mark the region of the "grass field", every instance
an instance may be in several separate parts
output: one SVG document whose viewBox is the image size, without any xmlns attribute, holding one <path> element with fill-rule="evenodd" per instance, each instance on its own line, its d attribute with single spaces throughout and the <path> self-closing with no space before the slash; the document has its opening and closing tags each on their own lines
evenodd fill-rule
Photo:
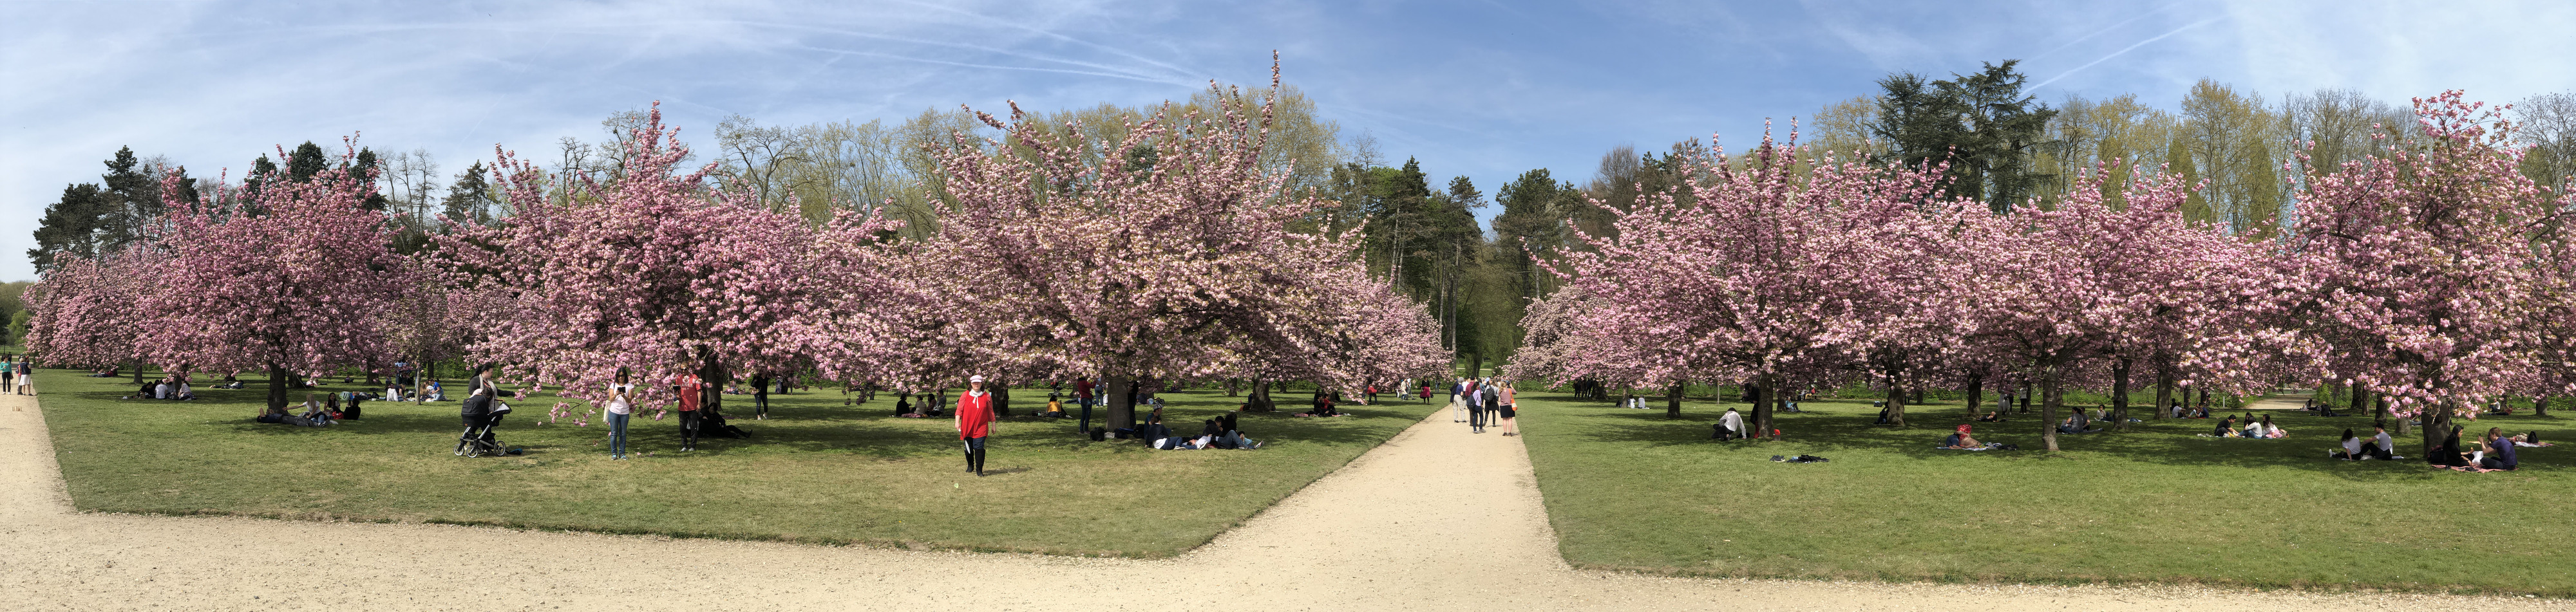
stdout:
<svg viewBox="0 0 2576 612">
<path fill-rule="evenodd" d="M 2205 583 L 2242 586 L 2514 592 L 2576 597 L 2576 573 L 2559 564 L 2576 519 L 2557 504 L 2576 497 L 2576 482 L 2567 473 L 2576 438 L 2565 420 L 2518 415 L 2461 422 L 2479 432 L 2498 425 L 2512 433 L 2537 429 L 2561 447 L 2523 450 L 2518 472 L 2471 474 L 2430 468 L 2400 435 L 2401 462 L 2342 462 L 2325 458 L 2346 426 L 2368 436 L 2369 417 L 2321 418 L 2269 410 L 2291 436 L 2281 440 L 2201 439 L 2214 420 L 2147 420 L 2133 433 L 2061 436 L 2062 453 L 1944 451 L 1933 448 L 1963 414 L 1957 404 L 1909 409 L 1912 429 L 1867 425 L 1876 413 L 1866 402 L 1802 402 L 1811 412 L 1779 416 L 1785 441 L 1717 443 L 1708 438 L 1721 404 L 1691 402 L 1682 421 L 1666 420 L 1661 402 L 1635 411 L 1545 392 L 1525 395 L 1521 426 L 1564 554 L 1576 566 L 1699 575 L 1952 581 Z M 1978 423 L 1978 439 L 2040 448 L 2036 417 L 2000 424 Z M 1769 457 L 1804 453 L 1831 459 L 1819 464 L 1773 463 Z"/>
<path fill-rule="evenodd" d="M 86 378 L 73 371 L 42 370 L 42 403 L 71 496 L 80 510 L 180 514 L 208 513 L 369 521 L 439 522 L 586 531 L 1093 555 L 1168 556 L 1195 547 L 1406 428 L 1430 410 L 1415 404 L 1352 407 L 1350 418 L 1314 419 L 1251 413 L 1239 421 L 1248 436 L 1268 444 L 1256 451 L 1149 451 L 1130 441 L 1094 443 L 1076 435 L 1072 421 L 1013 417 L 997 425 L 985 478 L 967 475 L 950 420 L 891 418 L 892 395 L 849 409 L 836 391 L 773 396 L 772 420 L 749 421 L 750 397 L 728 396 L 726 412 L 752 439 L 704 439 L 696 452 L 677 453 L 676 420 L 633 422 L 629 462 L 607 459 L 604 426 L 540 425 L 547 402 L 526 401 L 501 426 L 502 441 L 529 449 L 525 456 L 467 459 L 449 453 L 461 428 L 455 402 L 419 404 L 366 403 L 363 419 L 324 429 L 253 423 L 266 390 L 256 378 L 243 390 L 201 390 L 203 401 L 128 401 L 129 379 Z M 1164 393 L 1177 430 L 1237 405 L 1218 390 Z M 1044 403 L 1044 390 L 1022 390 L 1013 407 L 1022 414 Z"/>
</svg>

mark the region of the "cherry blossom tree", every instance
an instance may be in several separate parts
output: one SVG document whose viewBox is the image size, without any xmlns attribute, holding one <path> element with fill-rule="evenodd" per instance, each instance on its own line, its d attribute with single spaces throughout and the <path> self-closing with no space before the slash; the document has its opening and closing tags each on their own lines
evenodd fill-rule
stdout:
<svg viewBox="0 0 2576 612">
<path fill-rule="evenodd" d="M 1897 297 L 1899 278 L 1883 270 L 1921 243 L 1887 239 L 1891 228 L 1914 228 L 1935 191 L 1938 175 L 1827 160 L 1808 172 L 1798 172 L 1802 152 L 1793 141 L 1781 144 L 1768 138 L 1740 163 L 1715 146 L 1691 159 L 1687 180 L 1615 216 L 1615 231 L 1603 237 L 1577 231 L 1595 249 L 1570 254 L 1563 263 L 1549 265 L 1572 292 L 1533 309 L 1541 324 L 1567 327 L 1563 332 L 1531 333 L 1532 374 L 1549 370 L 1558 375 L 1613 372 L 1633 383 L 1668 386 L 1692 380 L 1752 380 L 1768 392 L 1751 417 L 1757 429 L 1772 430 L 1771 413 L 1791 383 L 1825 379 L 1849 363 L 1848 351 L 1868 333 L 1873 308 Z M 1578 335 L 1591 336 L 1572 346 L 1546 346 Z"/>
<path fill-rule="evenodd" d="M 55 255 L 55 264 L 24 296 L 32 316 L 24 347 L 46 364 L 60 366 L 133 366 L 135 381 L 140 384 L 143 354 L 138 336 L 152 316 L 137 305 L 156 286 L 152 281 L 164 262 L 155 251 L 145 245 L 120 250 L 96 259 L 66 253 Z"/>
<path fill-rule="evenodd" d="M 938 156 L 937 182 L 949 204 L 923 248 L 935 254 L 936 297 L 954 335 L 936 340 L 979 353 L 969 361 L 1004 365 L 1027 376 L 1098 375 L 1105 381 L 1112 427 L 1133 422 L 1127 391 L 1136 378 L 1206 378 L 1240 372 L 1246 354 L 1278 359 L 1340 359 L 1356 322 L 1336 303 L 1339 293 L 1381 291 L 1349 254 L 1357 247 L 1353 235 L 1299 233 L 1300 220 L 1326 205 L 1309 193 L 1292 193 L 1262 161 L 1279 89 L 1274 69 L 1273 88 L 1258 98 L 1213 86 L 1214 111 L 1166 105 L 1147 119 L 1105 131 L 1124 134 L 1115 141 L 1084 142 L 1079 135 L 1094 131 L 1075 123 L 1048 130 L 1013 105 L 1009 121 L 978 113 L 1002 138 L 978 141 L 961 132 Z"/>
<path fill-rule="evenodd" d="M 2552 313 L 2540 261 L 2546 261 L 2535 231 L 2554 225 L 2562 210 L 2516 168 L 2524 150 L 2512 144 L 2515 127 L 2498 109 L 2466 101 L 2459 90 L 2414 101 L 2422 136 L 2417 147 L 2348 163 L 2332 173 L 2309 177 L 2298 199 L 2299 215 L 2284 266 L 2300 285 L 2281 327 L 2266 338 L 2324 377 L 2385 397 L 2396 416 L 2423 416 L 2428 447 L 2445 437 L 2452 417 L 2478 403 L 2515 391 L 2515 378 L 2540 367 Z"/>
<path fill-rule="evenodd" d="M 306 375 L 383 358 L 388 345 L 376 320 L 391 307 L 392 297 L 406 287 L 404 267 L 389 248 L 392 226 L 383 213 L 366 209 L 373 169 L 348 163 L 356 157 L 353 145 L 344 148 L 340 167 L 323 170 L 304 181 L 287 180 L 282 175 L 249 177 L 259 183 L 257 190 L 234 186 L 202 201 L 182 200 L 180 185 L 165 185 L 169 210 L 154 246 L 168 258 L 148 275 L 155 288 L 142 294 L 138 307 L 152 314 L 142 327 L 138 342 L 146 358 L 174 372 L 200 368 L 267 370 L 270 407 L 285 407 L 288 374 Z"/>
<path fill-rule="evenodd" d="M 2140 174 L 2117 199 L 2105 193 L 2098 174 L 2084 179 L 2054 207 L 2023 207 L 2011 214 L 1972 214 L 1962 234 L 1974 290 L 1961 296 L 1976 331 L 1969 350 L 1986 352 L 1995 362 L 2029 372 L 2042 402 L 2042 437 L 2047 450 L 2057 450 L 2057 414 L 2065 384 L 2078 375 L 2103 373 L 2123 411 L 2136 345 L 2169 332 L 2192 343 L 2195 354 L 2242 346 L 2252 342 L 2242 308 L 2269 304 L 2259 249 L 2237 238 L 2186 222 L 2179 209 L 2192 187 L 2168 175 Z"/>
<path fill-rule="evenodd" d="M 812 277 L 818 231 L 799 217 L 762 206 L 747 192 L 709 183 L 713 165 L 683 173 L 678 167 L 690 151 L 662 121 L 657 104 L 621 147 L 618 165 L 602 174 L 581 173 L 584 198 L 549 198 L 550 179 L 533 164 L 501 151 L 494 166 L 511 215 L 505 224 L 460 228 L 438 239 L 440 257 L 459 275 L 469 302 L 451 307 L 483 311 L 460 317 L 478 323 L 466 353 L 540 386 L 558 386 L 561 396 L 598 402 L 620 368 L 630 369 L 645 404 L 665 407 L 673 398 L 665 381 L 680 372 L 694 372 L 710 383 L 706 406 L 717 407 L 722 397 L 716 392 L 734 373 L 786 369 L 831 340 L 815 337 L 817 315 L 831 305 Z M 559 402 L 553 418 L 587 414 Z"/>
</svg>

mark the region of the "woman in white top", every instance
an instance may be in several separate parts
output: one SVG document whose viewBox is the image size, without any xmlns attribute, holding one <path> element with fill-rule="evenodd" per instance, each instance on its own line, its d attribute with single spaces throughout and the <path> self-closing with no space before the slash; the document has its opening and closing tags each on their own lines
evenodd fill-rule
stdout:
<svg viewBox="0 0 2576 612">
<path fill-rule="evenodd" d="M 610 433 L 609 445 L 613 460 L 625 460 L 627 429 L 633 411 L 632 386 L 628 369 L 621 368 L 610 388 L 610 396 L 606 404 L 604 418 L 609 427 Z"/>
</svg>

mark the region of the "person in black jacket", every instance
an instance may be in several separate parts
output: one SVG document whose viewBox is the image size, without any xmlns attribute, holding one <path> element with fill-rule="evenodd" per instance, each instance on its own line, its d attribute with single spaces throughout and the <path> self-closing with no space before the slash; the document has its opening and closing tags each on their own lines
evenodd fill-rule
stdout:
<svg viewBox="0 0 2576 612">
<path fill-rule="evenodd" d="M 484 428 L 481 440 L 498 448 L 494 431 L 502 415 L 492 414 L 495 400 L 489 387 L 477 386 L 472 391 L 472 395 L 463 402 L 460 415 L 465 426 L 469 428 Z"/>
</svg>

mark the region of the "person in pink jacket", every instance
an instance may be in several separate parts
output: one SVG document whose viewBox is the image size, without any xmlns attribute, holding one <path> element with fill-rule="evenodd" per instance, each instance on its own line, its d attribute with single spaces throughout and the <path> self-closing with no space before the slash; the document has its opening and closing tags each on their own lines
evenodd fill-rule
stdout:
<svg viewBox="0 0 2576 612">
<path fill-rule="evenodd" d="M 970 378 L 968 391 L 960 396 L 954 413 L 956 422 L 964 448 L 968 471 L 982 477 L 986 448 L 986 439 L 990 436 L 991 424 L 996 418 L 993 408 L 991 395 L 984 388 L 985 378 L 978 375 Z"/>
</svg>

